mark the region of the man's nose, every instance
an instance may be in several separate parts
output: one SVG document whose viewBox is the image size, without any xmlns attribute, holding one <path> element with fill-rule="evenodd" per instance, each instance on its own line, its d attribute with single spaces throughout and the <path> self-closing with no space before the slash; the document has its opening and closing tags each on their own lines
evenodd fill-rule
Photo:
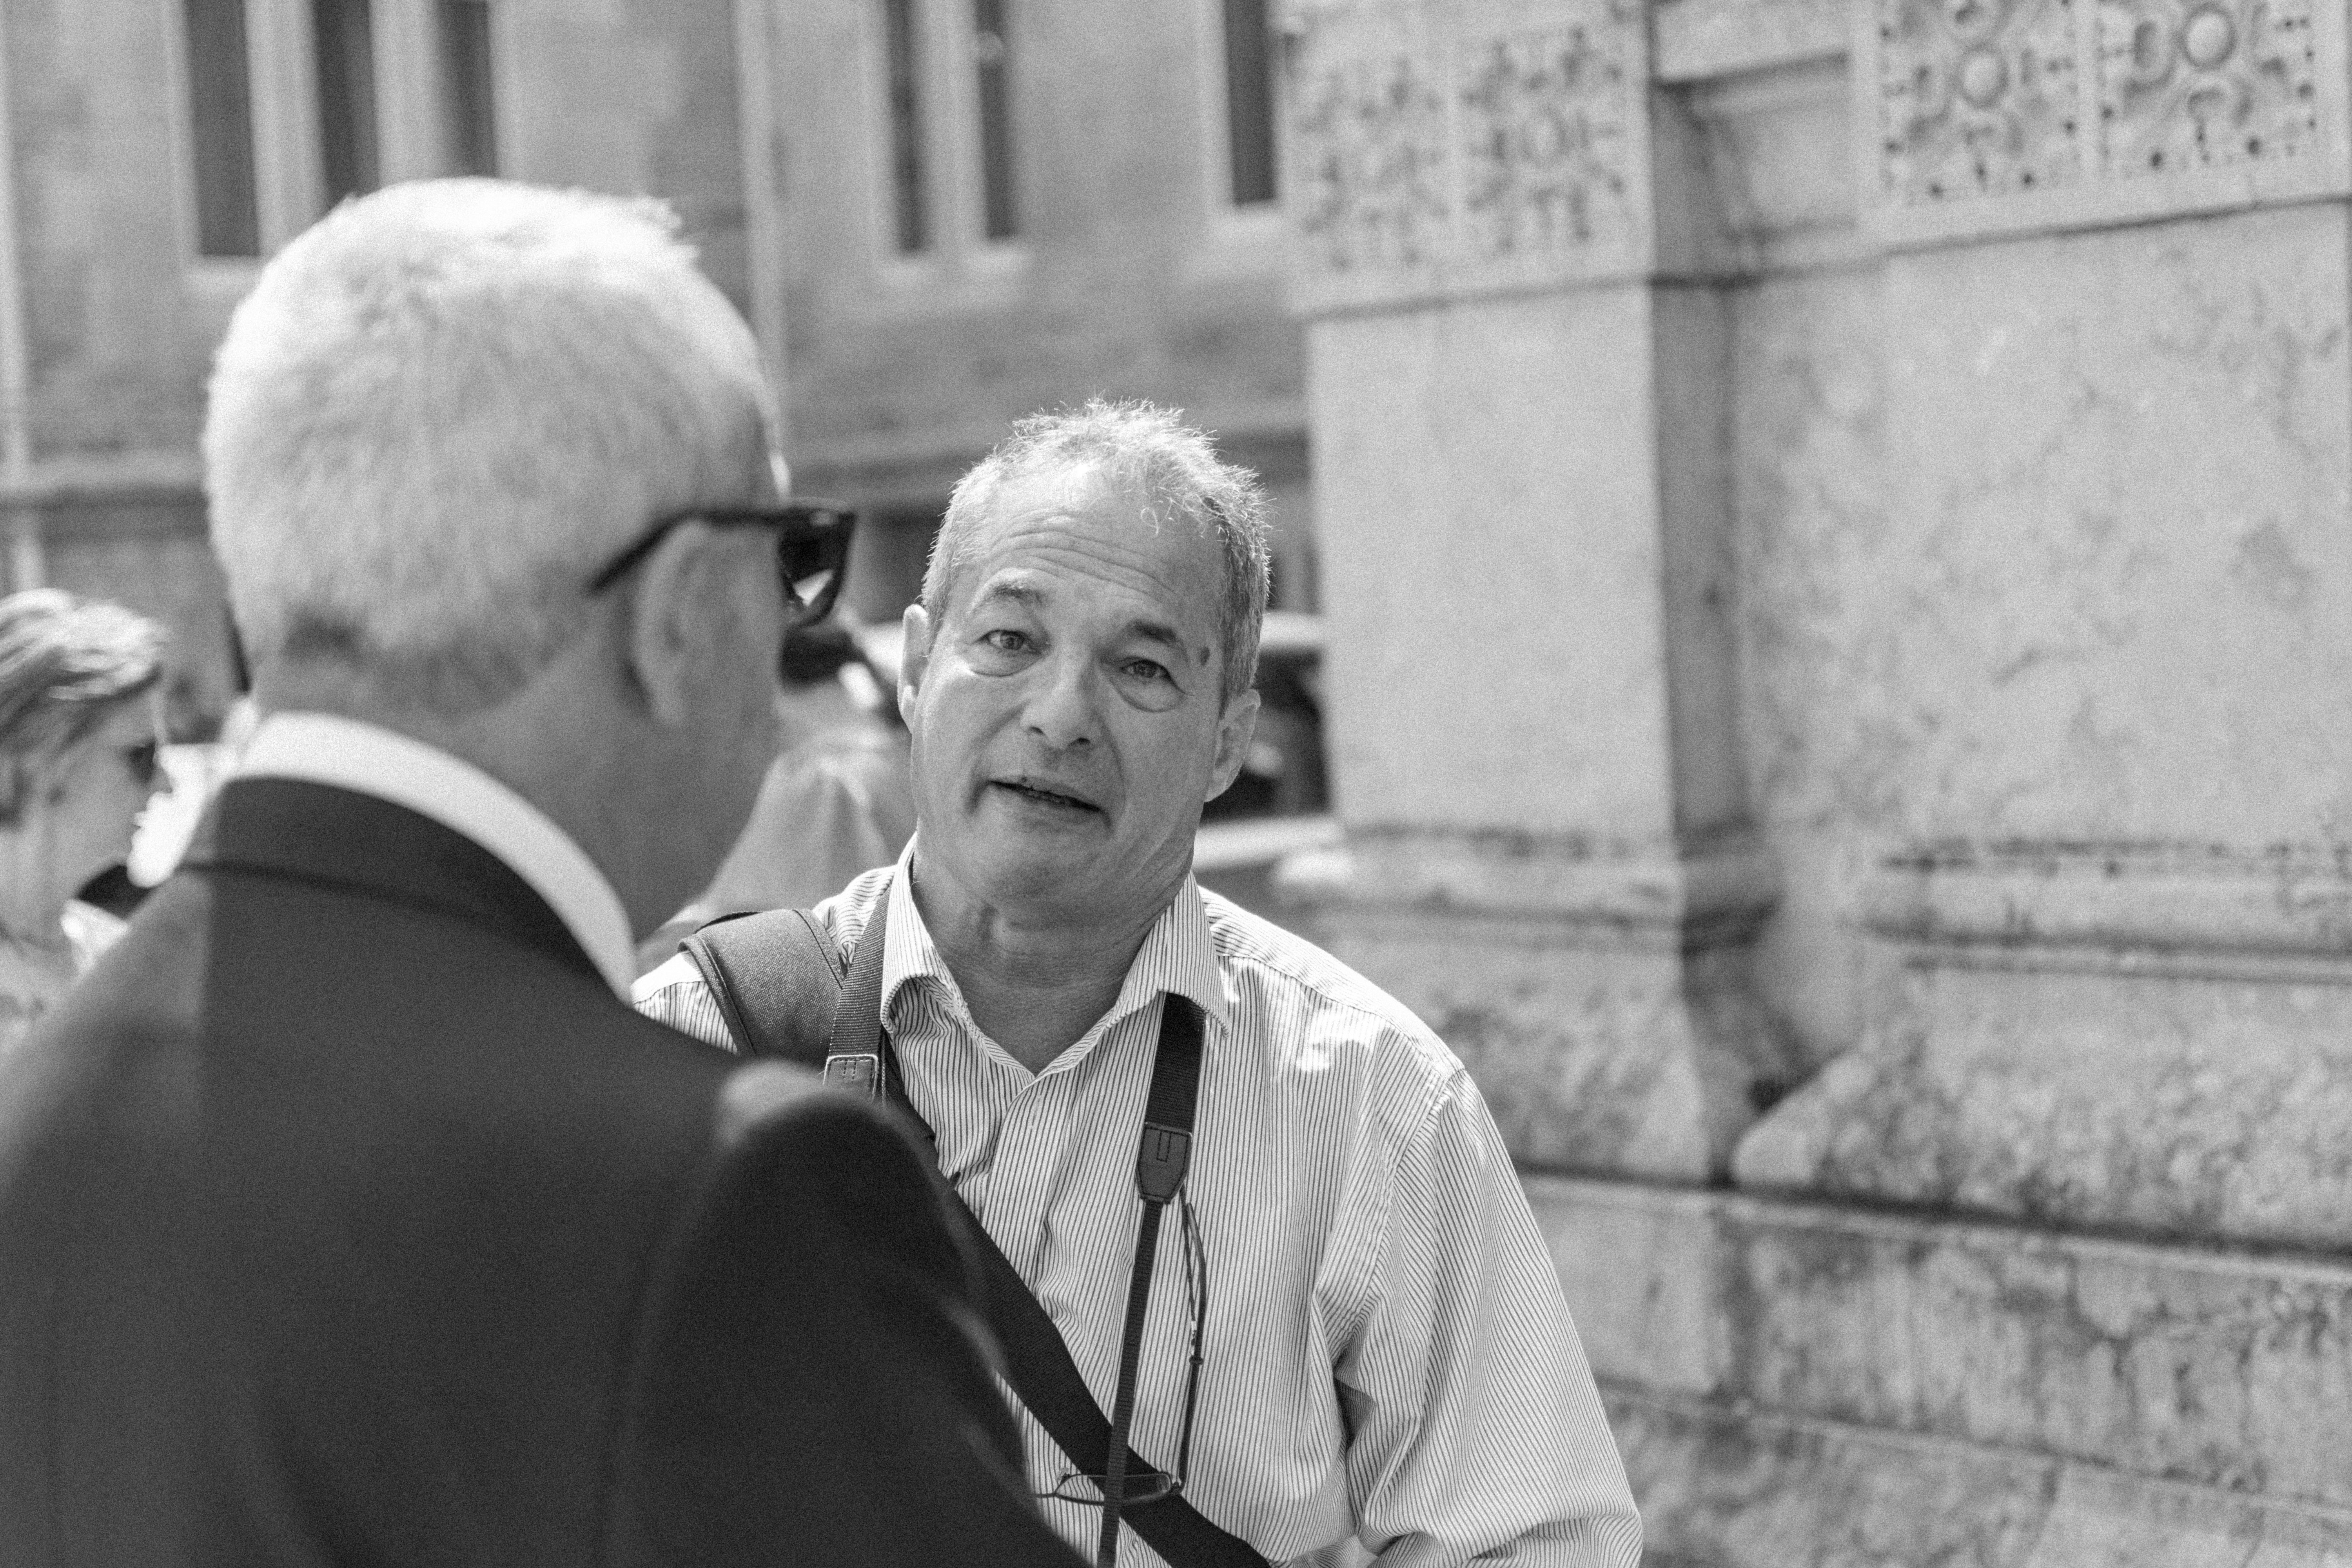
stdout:
<svg viewBox="0 0 2352 1568">
<path fill-rule="evenodd" d="M 1058 656 L 1045 662 L 1039 672 L 1043 679 L 1033 690 L 1024 714 L 1024 727 L 1042 742 L 1056 751 L 1088 745 L 1097 738 L 1099 724 L 1097 680 L 1090 660 Z"/>
</svg>

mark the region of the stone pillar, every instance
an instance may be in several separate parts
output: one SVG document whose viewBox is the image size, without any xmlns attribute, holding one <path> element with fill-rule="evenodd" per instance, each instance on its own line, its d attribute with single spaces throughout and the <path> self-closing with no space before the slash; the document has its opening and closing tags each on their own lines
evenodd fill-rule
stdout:
<svg viewBox="0 0 2352 1568">
<path fill-rule="evenodd" d="M 2079 1226 L 2342 1247 L 2352 1228 L 2352 266 L 2344 5 L 2302 0 L 1864 0 L 1853 72 L 1866 228 L 1883 249 L 1890 559 L 1888 676 L 1914 725 L 1900 829 L 1864 900 L 1865 927 L 1899 958 L 1900 977 L 1862 1044 L 1748 1134 L 1736 1163 L 1742 1184 L 1902 1200 Z"/>
<path fill-rule="evenodd" d="M 1773 899 L 1774 876 L 1750 835 L 1737 745 L 1727 529 L 1728 313 L 1714 276 L 1713 205 L 1691 127 L 1651 90 L 1647 15 L 1631 0 L 1340 0 L 1297 7 L 1288 70 L 1289 202 L 1301 255 L 1294 301 L 1309 324 L 1308 401 L 1327 607 L 1328 732 L 1342 847 L 1292 863 L 1286 877 L 1336 951 L 1416 1008 L 1472 1066 L 1518 1157 L 1538 1165 L 1691 1180 L 1717 1174 L 1787 1064 L 1748 982 L 1748 940 Z"/>
</svg>

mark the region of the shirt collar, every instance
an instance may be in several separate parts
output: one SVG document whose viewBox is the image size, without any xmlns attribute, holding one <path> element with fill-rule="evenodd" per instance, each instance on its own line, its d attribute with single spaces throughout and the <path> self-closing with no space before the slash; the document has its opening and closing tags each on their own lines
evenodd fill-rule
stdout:
<svg viewBox="0 0 2352 1568">
<path fill-rule="evenodd" d="M 1103 1022 L 1114 1022 L 1169 992 L 1189 997 L 1211 1018 L 1230 1029 L 1232 1011 L 1197 880 L 1189 875 L 1145 937 Z M 903 848 L 887 889 L 888 913 L 882 979 L 883 1012 L 887 1018 L 900 986 L 909 980 L 929 976 L 959 998 L 961 994 L 930 935 L 913 898 L 911 869 L 919 835 Z"/>
<path fill-rule="evenodd" d="M 469 838 L 509 867 L 551 907 L 618 995 L 626 1001 L 634 975 L 634 952 L 626 913 L 608 879 L 572 837 L 524 797 L 476 766 L 415 739 L 371 723 L 320 712 L 280 712 L 265 718 L 238 762 L 235 777 L 294 779 L 364 794 L 421 814 Z"/>
</svg>

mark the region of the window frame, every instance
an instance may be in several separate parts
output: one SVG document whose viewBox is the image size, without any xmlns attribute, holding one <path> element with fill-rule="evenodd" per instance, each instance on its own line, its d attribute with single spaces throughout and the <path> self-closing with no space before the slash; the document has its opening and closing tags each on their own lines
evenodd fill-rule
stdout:
<svg viewBox="0 0 2352 1568">
<path fill-rule="evenodd" d="M 1268 0 L 1270 119 L 1276 196 L 1271 201 L 1244 205 L 1233 200 L 1231 121 L 1224 23 L 1224 0 L 1196 0 L 1201 121 L 1201 200 L 1212 253 L 1212 270 L 1221 260 L 1247 270 L 1277 264 L 1287 237 L 1286 205 L 1290 181 L 1284 129 L 1286 103 L 1283 53 L 1288 29 L 1281 0 Z"/>
<path fill-rule="evenodd" d="M 898 250 L 887 30 L 881 0 L 861 0 L 857 12 L 861 38 L 866 210 L 869 264 L 877 296 L 885 303 L 991 303 L 1017 286 L 1029 266 L 1030 187 L 1021 174 L 1027 137 L 1024 135 L 1019 44 L 1013 44 L 1007 79 L 1007 111 L 1014 210 L 1022 232 L 1003 239 L 988 238 L 973 0 L 910 0 L 914 20 L 929 245 L 919 252 Z M 1021 19 L 1019 0 L 1004 0 L 1007 37 L 1018 39 Z"/>
<path fill-rule="evenodd" d="M 263 261 L 323 215 L 328 207 L 311 0 L 244 0 L 259 252 L 255 258 L 202 255 L 195 176 L 184 0 L 154 0 L 165 44 L 173 149 L 175 227 L 184 270 L 199 291 L 234 298 L 247 289 Z M 456 172 L 453 128 L 446 99 L 437 0 L 373 0 L 379 184 Z M 493 143 L 502 166 L 512 145 L 511 6 L 500 0 L 488 0 Z"/>
</svg>

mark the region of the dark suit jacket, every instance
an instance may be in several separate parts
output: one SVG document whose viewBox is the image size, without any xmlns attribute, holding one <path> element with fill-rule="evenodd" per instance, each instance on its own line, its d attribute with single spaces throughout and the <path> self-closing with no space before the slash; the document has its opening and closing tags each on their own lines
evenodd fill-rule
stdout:
<svg viewBox="0 0 2352 1568">
<path fill-rule="evenodd" d="M 229 785 L 184 868 L 30 1043 L 0 1065 L 0 1563 L 9 1568 L 205 1564 L 1073 1563 L 1026 1499 L 1013 1423 L 983 1362 L 974 1274 L 929 1162 L 886 1115 L 775 1063 L 746 1067 L 637 1016 L 613 994 L 557 917 L 509 868 L 467 839 L 398 806 L 317 784 L 257 779 Z"/>
</svg>

